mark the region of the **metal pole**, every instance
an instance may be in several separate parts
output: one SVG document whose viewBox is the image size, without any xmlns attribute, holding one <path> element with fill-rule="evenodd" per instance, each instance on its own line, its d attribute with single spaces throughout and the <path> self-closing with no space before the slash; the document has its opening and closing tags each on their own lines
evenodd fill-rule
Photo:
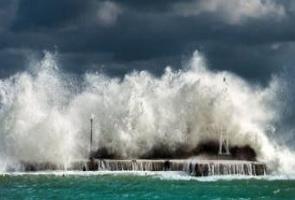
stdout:
<svg viewBox="0 0 295 200">
<path fill-rule="evenodd" d="M 91 127 L 90 132 L 90 157 L 92 157 L 92 148 L 93 134 L 93 117 L 90 118 L 90 125 L 91 125 L 90 129 Z"/>
<path fill-rule="evenodd" d="M 228 132 L 226 132 L 226 155 L 230 155 L 229 144 L 229 139 Z"/>
</svg>

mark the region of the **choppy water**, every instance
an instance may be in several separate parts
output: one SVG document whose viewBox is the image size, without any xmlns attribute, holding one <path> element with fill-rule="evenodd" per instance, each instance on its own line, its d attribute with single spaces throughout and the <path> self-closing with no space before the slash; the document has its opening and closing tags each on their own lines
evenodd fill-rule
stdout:
<svg viewBox="0 0 295 200">
<path fill-rule="evenodd" d="M 226 177 L 220 178 L 214 177 L 198 178 L 194 178 L 181 174 L 166 172 L 148 174 L 143 172 L 129 174 L 121 173 L 89 173 L 85 175 L 84 173 L 68 173 L 63 176 L 63 172 L 52 174 L 48 173 L 30 174 L 8 174 L 0 176 L 0 199 L 90 199 L 170 199 L 232 199 L 294 199 L 295 195 L 295 180 L 271 177 L 256 178 L 236 177 Z"/>
</svg>

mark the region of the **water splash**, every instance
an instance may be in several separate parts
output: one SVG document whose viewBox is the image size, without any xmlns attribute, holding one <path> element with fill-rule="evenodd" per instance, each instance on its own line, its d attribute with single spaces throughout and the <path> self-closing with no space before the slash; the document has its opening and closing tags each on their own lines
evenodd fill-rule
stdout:
<svg viewBox="0 0 295 200">
<path fill-rule="evenodd" d="M 24 72 L 0 81 L 0 160 L 25 161 L 47 161 L 57 163 L 67 164 L 74 160 L 87 158 L 89 154 L 89 118 L 95 115 L 94 126 L 93 146 L 97 148 L 106 148 L 110 153 L 123 158 L 137 158 L 159 147 L 164 147 L 172 151 L 178 148 L 184 148 L 188 151 L 192 150 L 200 142 L 205 140 L 218 139 L 221 129 L 229 136 L 231 145 L 249 145 L 254 148 L 258 155 L 258 159 L 268 162 L 272 168 L 289 172 L 294 169 L 295 157 L 293 152 L 276 144 L 276 141 L 270 140 L 269 133 L 274 130 L 273 123 L 278 120 L 277 110 L 273 103 L 276 99 L 276 93 L 280 84 L 278 79 L 274 78 L 267 87 L 263 88 L 256 85 L 251 85 L 239 77 L 226 71 L 216 72 L 207 69 L 205 60 L 197 50 L 184 69 L 177 71 L 173 71 L 168 66 L 161 78 L 157 78 L 145 71 L 126 74 L 123 79 L 110 78 L 102 74 L 89 73 L 85 74 L 82 81 L 78 82 L 72 76 L 59 71 L 55 56 L 47 52 L 43 59 L 34 66 L 33 72 Z M 289 154 L 288 161 L 283 155 Z"/>
</svg>

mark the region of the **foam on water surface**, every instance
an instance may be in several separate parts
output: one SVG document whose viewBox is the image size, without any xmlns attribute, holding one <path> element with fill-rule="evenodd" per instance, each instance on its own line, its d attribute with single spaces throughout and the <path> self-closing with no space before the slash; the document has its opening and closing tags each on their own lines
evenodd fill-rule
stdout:
<svg viewBox="0 0 295 200">
<path fill-rule="evenodd" d="M 85 172 L 79 171 L 41 171 L 37 172 L 0 172 L 0 176 L 141 176 L 146 177 L 144 176 L 151 177 L 156 179 L 165 180 L 171 180 L 176 181 L 174 180 L 185 181 L 200 181 L 205 182 L 218 181 L 247 180 L 261 180 L 268 181 L 287 180 L 285 181 L 291 180 L 295 180 L 295 175 L 271 175 L 257 176 L 235 175 L 223 175 L 217 176 L 197 177 L 191 176 L 184 172 L 168 171 L 163 172 L 157 171 L 151 172 L 153 171 L 89 171 Z"/>
</svg>

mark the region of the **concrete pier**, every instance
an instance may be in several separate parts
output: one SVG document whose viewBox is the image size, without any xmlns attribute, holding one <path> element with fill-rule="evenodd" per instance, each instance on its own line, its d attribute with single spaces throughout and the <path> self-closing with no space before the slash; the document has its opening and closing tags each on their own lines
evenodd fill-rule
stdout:
<svg viewBox="0 0 295 200">
<path fill-rule="evenodd" d="M 254 161 L 232 160 L 209 160 L 187 159 L 182 160 L 172 159 L 153 160 L 137 159 L 123 160 L 101 159 L 92 159 L 88 160 L 85 160 L 73 162 L 70 166 L 65 169 L 63 166 L 59 166 L 51 163 L 31 163 L 23 162 L 22 165 L 23 166 L 22 171 L 33 171 L 56 170 L 63 170 L 86 171 L 184 171 L 193 176 L 202 176 L 225 175 L 243 175 L 258 176 L 267 174 L 267 168 L 265 163 Z"/>
</svg>

